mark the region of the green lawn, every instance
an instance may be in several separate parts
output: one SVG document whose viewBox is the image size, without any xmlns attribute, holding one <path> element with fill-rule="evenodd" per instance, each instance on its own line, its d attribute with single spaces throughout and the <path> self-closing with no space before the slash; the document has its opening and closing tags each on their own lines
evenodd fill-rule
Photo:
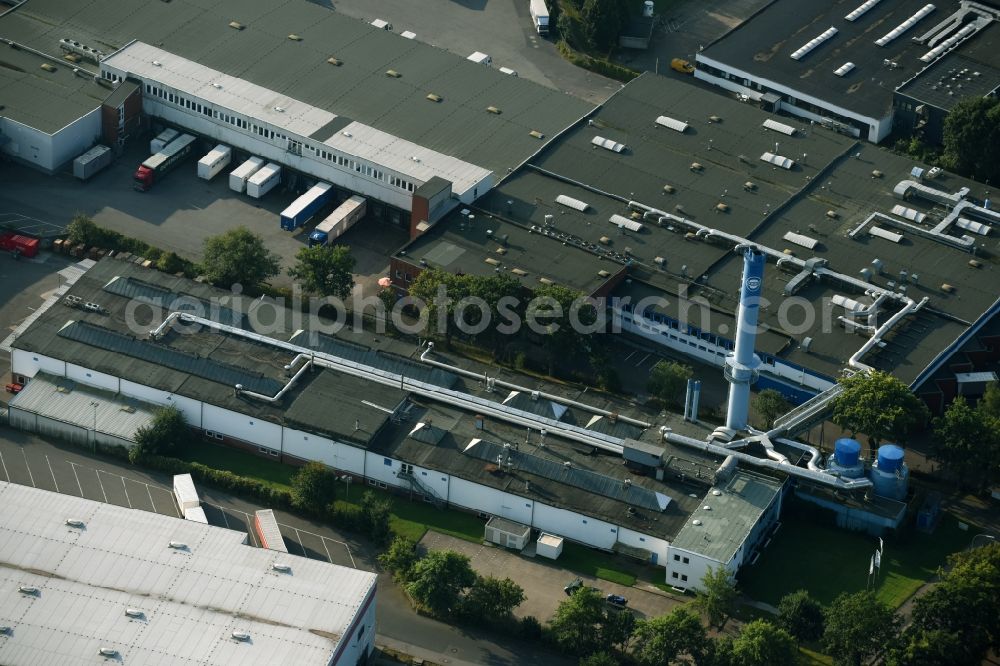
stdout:
<svg viewBox="0 0 1000 666">
<path fill-rule="evenodd" d="M 575 543 L 564 542 L 563 552 L 556 562 L 558 566 L 580 573 L 627 586 L 633 586 L 636 581 L 636 576 L 623 570 L 616 556 L 596 550 Z"/>
<path fill-rule="evenodd" d="M 744 593 L 755 599 L 776 605 L 782 596 L 802 587 L 823 603 L 830 603 L 840 592 L 853 592 L 865 589 L 871 556 L 877 547 L 877 539 L 861 533 L 850 532 L 812 520 L 788 516 L 777 535 L 755 565 L 745 567 L 740 576 L 740 587 Z M 910 531 L 886 540 L 881 572 L 876 590 L 878 598 L 895 609 L 936 573 L 937 568 L 945 563 L 947 555 L 961 550 L 967 546 L 974 531 L 960 531 L 954 517 L 947 513 L 933 536 Z"/>
<path fill-rule="evenodd" d="M 280 489 L 291 490 L 291 478 L 297 468 L 293 466 L 266 459 L 235 448 L 216 445 L 200 440 L 193 440 L 188 442 L 174 453 L 175 457 L 190 462 L 197 462 L 218 470 L 226 470 L 238 475 L 254 478 Z"/>
</svg>

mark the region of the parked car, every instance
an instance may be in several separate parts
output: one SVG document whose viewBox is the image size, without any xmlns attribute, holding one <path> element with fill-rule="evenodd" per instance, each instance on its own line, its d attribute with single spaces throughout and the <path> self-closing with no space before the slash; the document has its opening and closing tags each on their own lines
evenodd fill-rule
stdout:
<svg viewBox="0 0 1000 666">
<path fill-rule="evenodd" d="M 627 605 L 628 599 L 623 596 L 615 594 L 610 594 L 606 596 L 606 601 L 610 604 L 616 606 L 623 607 Z"/>
<path fill-rule="evenodd" d="M 579 578 L 574 579 L 571 583 L 564 587 L 564 591 L 567 596 L 571 596 L 575 591 L 583 587 L 583 583 L 582 579 L 578 577 Z"/>
<path fill-rule="evenodd" d="M 7 383 L 6 386 L 6 391 L 10 393 L 17 394 L 23 389 L 23 385 L 16 383 Z"/>
</svg>

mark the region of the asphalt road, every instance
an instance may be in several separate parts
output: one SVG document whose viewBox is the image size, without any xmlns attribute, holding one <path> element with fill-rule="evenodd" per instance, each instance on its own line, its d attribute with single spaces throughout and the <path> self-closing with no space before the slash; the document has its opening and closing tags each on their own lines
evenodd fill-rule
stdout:
<svg viewBox="0 0 1000 666">
<path fill-rule="evenodd" d="M 176 517 L 180 515 L 172 495 L 172 480 L 168 475 L 145 471 L 114 458 L 95 454 L 64 443 L 47 440 L 3 426 L 0 430 L 0 480 L 12 482 L 88 499 Z M 377 618 L 377 643 L 412 655 L 447 664 L 542 665 L 566 663 L 557 656 L 520 645 L 515 640 L 499 641 L 487 634 L 452 626 L 416 614 L 388 575 L 379 574 Z M 368 545 L 319 523 L 277 510 L 275 514 L 289 553 L 370 571 L 377 572 L 374 554 Z M 203 486 L 198 488 L 209 524 L 248 533 L 253 546 L 259 545 L 250 525 L 254 511 L 262 507 Z"/>
</svg>

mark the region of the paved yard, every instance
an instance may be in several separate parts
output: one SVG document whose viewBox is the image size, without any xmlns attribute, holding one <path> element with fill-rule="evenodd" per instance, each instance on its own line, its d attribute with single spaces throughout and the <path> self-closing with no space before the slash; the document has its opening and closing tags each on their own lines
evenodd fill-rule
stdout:
<svg viewBox="0 0 1000 666">
<path fill-rule="evenodd" d="M 480 574 L 502 578 L 509 577 L 525 590 L 526 599 L 516 611 L 517 616 L 534 616 L 543 622 L 551 618 L 560 602 L 566 598 L 563 588 L 579 575 L 558 567 L 558 561 L 551 562 L 543 558 L 531 559 L 498 546 L 477 544 L 429 531 L 420 542 L 421 546 L 429 550 L 452 550 L 470 556 L 472 567 Z M 585 585 L 600 589 L 603 595 L 614 593 L 628 598 L 628 605 L 638 618 L 652 617 L 665 614 L 680 603 L 667 596 L 635 587 L 629 587 L 581 575 Z"/>
</svg>

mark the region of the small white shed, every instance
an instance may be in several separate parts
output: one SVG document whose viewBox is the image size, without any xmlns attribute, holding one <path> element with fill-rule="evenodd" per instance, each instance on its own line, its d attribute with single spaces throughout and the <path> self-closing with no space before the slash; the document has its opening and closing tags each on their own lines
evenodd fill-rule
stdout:
<svg viewBox="0 0 1000 666">
<path fill-rule="evenodd" d="M 536 545 L 536 554 L 540 556 L 555 560 L 562 554 L 564 539 L 561 537 L 544 532 L 539 535 Z"/>
<path fill-rule="evenodd" d="M 498 517 L 493 517 L 486 523 L 485 534 L 485 540 L 509 548 L 523 550 L 530 540 L 530 527 L 526 525 Z"/>
</svg>

